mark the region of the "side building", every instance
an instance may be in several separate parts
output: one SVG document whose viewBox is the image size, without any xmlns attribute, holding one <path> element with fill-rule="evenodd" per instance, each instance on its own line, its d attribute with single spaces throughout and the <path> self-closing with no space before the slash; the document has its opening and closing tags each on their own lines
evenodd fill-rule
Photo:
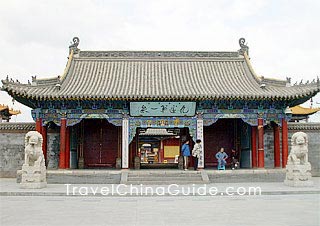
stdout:
<svg viewBox="0 0 320 226">
<path fill-rule="evenodd" d="M 11 107 L 11 110 L 8 106 L 0 104 L 0 123 L 4 122 L 8 122 L 10 121 L 12 116 L 15 116 L 22 113 L 21 112 L 20 110 L 13 110 Z"/>
<path fill-rule="evenodd" d="M 248 48 L 244 43 L 244 39 L 239 40 L 240 50 L 231 52 L 143 51 L 82 51 L 78 48 L 79 40 L 76 36 L 70 48 L 67 65 L 62 75 L 51 79 L 38 79 L 34 76 L 29 84 L 22 84 L 8 78 L 2 80 L 2 88 L 17 101 L 32 108 L 32 115 L 36 123 L 36 128 L 44 137 L 43 151 L 47 159 L 47 130 L 55 130 L 59 132 L 59 152 L 57 156 L 59 168 L 64 169 L 73 166 L 80 168 L 93 168 L 118 167 L 124 169 L 134 167 L 135 160 L 146 166 L 167 166 L 177 164 L 177 158 L 180 154 L 180 144 L 186 140 L 194 141 L 199 138 L 203 143 L 203 149 L 199 162 L 199 168 L 216 167 L 215 153 L 223 146 L 228 153 L 233 149 L 238 150 L 241 168 L 264 168 L 265 164 L 264 130 L 266 126 L 273 128 L 274 152 L 274 167 L 285 167 L 288 154 L 288 122 L 291 116 L 290 107 L 298 105 L 308 100 L 320 91 L 319 79 L 307 84 L 291 85 L 289 80 L 276 80 L 257 76 L 250 63 Z"/>
</svg>

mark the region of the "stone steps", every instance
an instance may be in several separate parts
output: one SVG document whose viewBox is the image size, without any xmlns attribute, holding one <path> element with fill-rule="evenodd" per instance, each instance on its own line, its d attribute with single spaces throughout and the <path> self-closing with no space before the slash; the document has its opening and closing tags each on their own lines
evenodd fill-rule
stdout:
<svg viewBox="0 0 320 226">
<path fill-rule="evenodd" d="M 140 177 L 130 177 L 129 176 L 128 181 L 156 181 L 154 180 L 163 181 L 173 181 L 171 182 L 178 181 L 192 181 L 190 180 L 197 181 L 202 181 L 201 175 L 197 177 L 155 177 L 157 178 L 147 177 L 142 178 Z"/>
<path fill-rule="evenodd" d="M 193 171 L 170 171 L 148 172 L 139 171 L 135 172 L 131 172 L 126 175 L 128 176 L 124 176 L 125 180 L 122 180 L 122 183 L 127 184 L 136 184 L 159 185 L 164 184 L 162 185 L 175 184 L 201 184 L 206 183 L 209 181 L 204 181 L 201 172 Z"/>
<path fill-rule="evenodd" d="M 208 176 L 211 183 L 233 183 L 254 182 L 283 182 L 285 178 L 285 171 L 284 169 L 280 169 L 268 170 L 263 169 L 259 170 L 237 170 L 231 171 L 233 170 L 219 171 L 207 171 Z"/>
<path fill-rule="evenodd" d="M 199 177 L 200 173 L 198 174 L 189 174 L 191 175 L 185 174 L 178 174 L 172 175 L 168 174 L 162 175 L 153 174 L 143 175 L 135 175 L 129 174 L 131 178 L 143 178 L 158 177 L 175 178 L 195 178 Z"/>
<path fill-rule="evenodd" d="M 126 183 L 124 184 L 130 185 L 128 184 L 137 185 L 141 185 L 139 184 L 146 185 L 168 185 L 172 184 L 183 185 L 202 184 L 204 184 L 204 183 L 201 179 L 201 181 L 196 180 L 198 181 L 191 180 L 185 181 L 168 181 L 158 180 L 155 180 L 151 181 L 129 181 Z"/>
<path fill-rule="evenodd" d="M 121 173 L 118 171 L 94 170 L 47 170 L 47 174 L 46 176 L 48 185 L 49 184 L 118 184 L 120 183 L 120 179 Z M 17 182 L 20 183 L 21 179 L 21 173 L 20 175 L 18 171 L 17 176 Z"/>
<path fill-rule="evenodd" d="M 162 170 L 47 170 L 47 183 L 50 184 L 117 184 L 121 183 L 126 184 L 164 184 L 162 185 L 171 184 L 192 184 L 215 183 L 232 183 L 255 182 L 283 182 L 285 178 L 285 169 L 263 169 L 257 170 L 253 169 L 247 170 L 229 170 L 223 171 L 213 170 L 191 171 L 193 170 L 186 171 L 176 170 L 166 170 L 160 169 Z M 21 174 L 18 173 L 17 178 L 17 182 L 20 183 L 21 179 Z"/>
<path fill-rule="evenodd" d="M 71 175 L 47 174 L 47 183 L 54 184 L 118 184 L 120 180 L 120 174 L 112 176 L 110 175 L 101 175 L 103 174 L 97 175 Z"/>
<path fill-rule="evenodd" d="M 63 171 L 57 170 L 48 170 L 47 173 L 47 182 L 53 184 L 116 184 L 120 183 L 120 175 L 121 175 L 119 171 L 101 170 L 61 170 Z"/>
</svg>

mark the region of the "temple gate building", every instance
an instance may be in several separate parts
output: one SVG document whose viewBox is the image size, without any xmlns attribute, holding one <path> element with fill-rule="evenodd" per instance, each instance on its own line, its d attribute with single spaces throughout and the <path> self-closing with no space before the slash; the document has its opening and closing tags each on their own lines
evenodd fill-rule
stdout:
<svg viewBox="0 0 320 226">
<path fill-rule="evenodd" d="M 23 84 L 8 78 L 2 81 L 4 90 L 17 101 L 32 108 L 32 115 L 36 123 L 36 128 L 44 137 L 43 152 L 47 157 L 47 127 L 58 127 L 60 132 L 59 168 L 94 168 L 117 167 L 125 169 L 134 167 L 135 160 L 147 166 L 175 166 L 179 155 L 181 143 L 188 139 L 194 142 L 197 138 L 203 141 L 203 149 L 199 162 L 199 168 L 216 167 L 215 153 L 223 146 L 228 154 L 234 147 L 239 153 L 241 168 L 264 168 L 264 127 L 268 125 L 273 127 L 274 145 L 274 167 L 285 167 L 288 154 L 288 129 L 287 124 L 291 116 L 290 107 L 303 103 L 320 91 L 319 79 L 310 83 L 291 85 L 289 77 L 285 80 L 276 80 L 257 76 L 250 63 L 248 49 L 243 38 L 239 40 L 240 50 L 232 52 L 147 51 L 82 51 L 78 48 L 79 40 L 76 36 L 70 48 L 67 65 L 62 75 L 54 78 L 40 79 L 33 77 L 31 82 Z"/>
</svg>

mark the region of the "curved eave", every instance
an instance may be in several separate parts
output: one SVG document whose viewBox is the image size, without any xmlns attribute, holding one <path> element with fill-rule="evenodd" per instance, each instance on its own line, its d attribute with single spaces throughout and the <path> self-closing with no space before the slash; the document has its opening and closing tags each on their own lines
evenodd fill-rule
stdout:
<svg viewBox="0 0 320 226">
<path fill-rule="evenodd" d="M 292 107 L 291 110 L 293 115 L 304 115 L 308 116 L 306 115 L 311 115 L 319 111 L 320 111 L 320 108 L 306 108 L 299 105 Z"/>
<path fill-rule="evenodd" d="M 251 74 L 258 84 L 260 84 L 261 80 L 260 76 L 258 76 L 253 68 L 251 63 L 249 57 L 245 51 L 243 55 L 244 56 L 245 62 Z"/>
<path fill-rule="evenodd" d="M 310 85 L 308 86 L 306 85 L 294 87 L 290 87 L 279 89 L 266 91 L 265 95 L 260 94 L 258 95 L 246 95 L 246 94 L 235 96 L 233 94 L 215 95 L 205 94 L 201 94 L 194 96 L 188 96 L 184 95 L 178 96 L 169 95 L 149 96 L 144 96 L 144 97 L 132 95 L 85 95 L 64 95 L 57 90 L 56 89 L 56 94 L 51 94 L 49 95 L 45 93 L 52 93 L 52 89 L 53 90 L 57 88 L 53 86 L 48 86 L 36 87 L 29 85 L 29 86 L 18 84 L 6 83 L 4 81 L 3 90 L 13 97 L 17 96 L 21 98 L 35 100 L 124 100 L 128 101 L 147 100 L 227 100 L 265 100 L 280 101 L 285 100 L 287 101 L 294 100 L 295 105 L 297 105 L 304 102 L 298 101 L 297 100 L 301 99 L 303 100 L 308 99 L 317 94 L 320 90 L 319 86 L 316 84 Z M 295 94 L 285 94 L 290 91 Z M 271 92 L 279 92 L 279 94 L 275 94 Z"/>
<path fill-rule="evenodd" d="M 252 76 L 256 81 L 259 85 L 263 83 L 268 85 L 270 86 L 285 87 L 287 81 L 285 80 L 273 78 L 263 77 L 265 76 L 259 76 L 255 71 L 252 65 L 249 57 L 245 51 L 244 56 L 245 62 L 248 68 L 248 69 Z"/>
<path fill-rule="evenodd" d="M 74 53 L 73 49 L 72 48 L 68 57 L 68 61 L 65 69 L 63 73 L 60 78 L 62 84 L 63 81 L 64 83 L 64 81 L 66 78 L 69 72 L 72 62 L 73 61 Z"/>
<path fill-rule="evenodd" d="M 14 110 L 9 110 L 9 114 L 12 115 L 16 115 L 21 114 L 21 112 L 19 109 L 18 111 Z"/>
<path fill-rule="evenodd" d="M 19 110 L 15 110 L 11 109 L 7 106 L 5 105 L 1 105 L 0 103 L 0 112 L 7 112 L 7 114 L 12 115 L 16 115 L 21 114 L 21 111 Z"/>
<path fill-rule="evenodd" d="M 66 97 L 62 95 L 32 95 L 27 92 L 20 92 L 20 90 L 7 87 L 3 89 L 6 92 L 17 100 L 26 100 L 22 102 L 31 108 L 30 101 L 32 102 L 35 100 L 42 101 L 46 100 L 51 101 L 56 101 L 89 100 L 101 100 L 112 101 L 116 100 L 131 101 L 150 101 L 171 100 L 179 101 L 186 100 L 190 101 L 213 100 L 245 100 L 252 101 L 256 100 L 281 101 L 287 101 L 289 106 L 294 106 L 302 103 L 309 99 L 315 95 L 319 92 L 319 88 L 314 89 L 307 92 L 289 96 L 285 96 L 277 95 L 273 96 L 269 95 L 264 96 L 258 95 L 245 95 L 241 96 L 223 95 L 210 95 L 188 96 L 147 96 L 143 97 L 139 96 L 89 96 L 85 95 L 77 96 L 70 96 Z"/>
</svg>

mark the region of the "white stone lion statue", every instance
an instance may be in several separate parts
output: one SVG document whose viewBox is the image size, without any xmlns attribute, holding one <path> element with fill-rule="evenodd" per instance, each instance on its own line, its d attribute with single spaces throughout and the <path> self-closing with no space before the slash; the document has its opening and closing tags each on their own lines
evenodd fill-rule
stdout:
<svg viewBox="0 0 320 226">
<path fill-rule="evenodd" d="M 292 135 L 291 145 L 292 143 L 291 151 L 288 157 L 288 163 L 286 164 L 299 165 L 303 165 L 310 164 L 308 161 L 308 138 L 306 133 L 302 132 L 297 132 Z"/>
<path fill-rule="evenodd" d="M 39 132 L 35 131 L 30 131 L 26 134 L 25 139 L 25 161 L 24 165 L 27 166 L 45 166 L 45 162 L 44 157 L 42 150 L 42 146 L 43 140 L 42 136 Z"/>
<path fill-rule="evenodd" d="M 288 157 L 286 168 L 286 177 L 284 183 L 289 186 L 299 187 L 308 186 L 313 186 L 313 183 L 311 179 L 311 165 L 308 161 L 308 137 L 306 133 L 302 132 L 297 132 L 292 135 L 292 141 L 291 151 Z"/>
<path fill-rule="evenodd" d="M 39 132 L 35 131 L 31 131 L 26 134 L 25 139 L 25 161 L 20 172 L 21 174 L 21 179 L 20 188 L 43 188 L 47 186 L 46 177 L 46 172 L 45 159 L 42 150 L 42 146 L 43 140 L 42 136 Z"/>
</svg>

